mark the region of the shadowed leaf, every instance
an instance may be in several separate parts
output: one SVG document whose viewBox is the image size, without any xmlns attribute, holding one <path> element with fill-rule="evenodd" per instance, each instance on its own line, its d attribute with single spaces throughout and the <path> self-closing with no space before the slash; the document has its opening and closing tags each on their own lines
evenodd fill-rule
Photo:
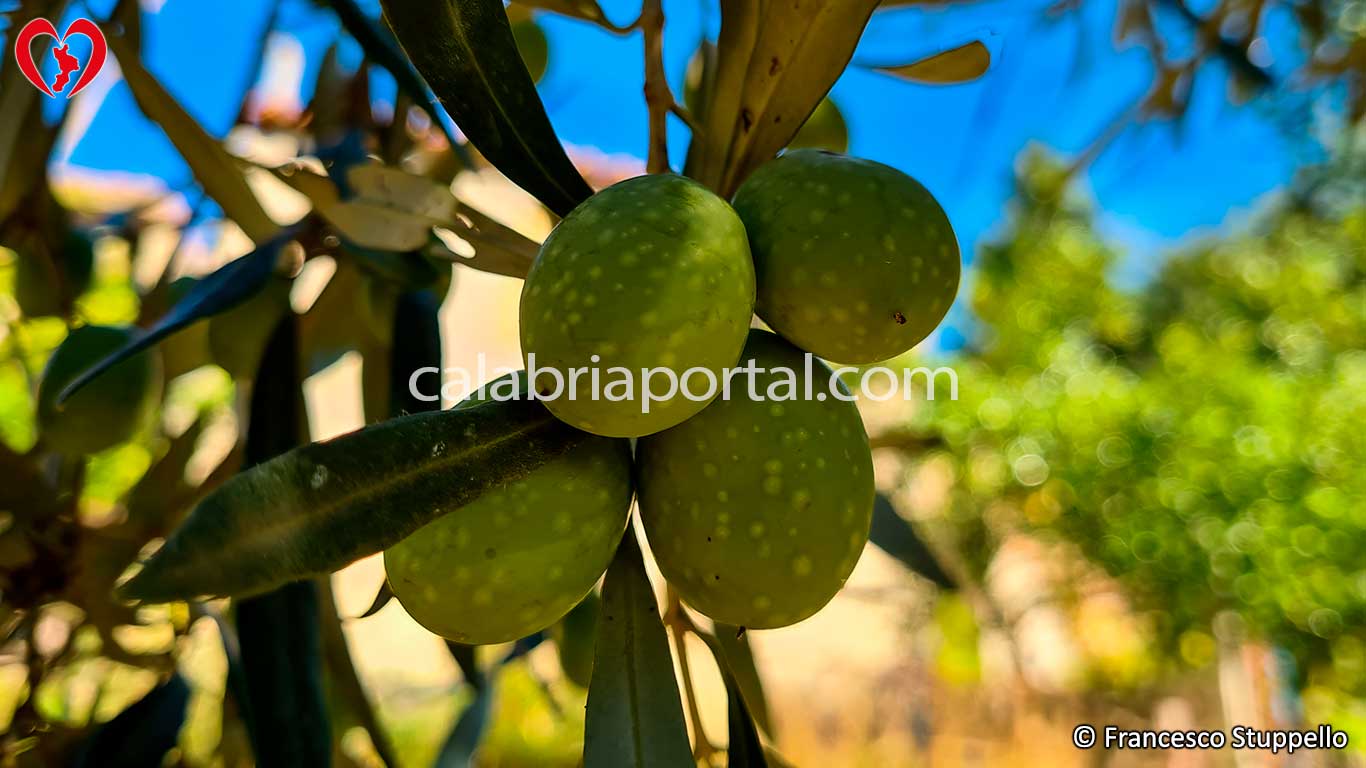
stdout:
<svg viewBox="0 0 1366 768">
<path fill-rule="evenodd" d="M 746 706 L 746 700 L 733 677 L 728 674 L 723 674 L 727 694 L 728 708 L 728 733 L 727 768 L 767 768 L 768 764 L 763 747 L 753 719 Z"/>
<path fill-rule="evenodd" d="M 361 614 L 355 617 L 357 619 L 363 619 L 374 615 L 387 606 L 394 596 L 389 584 L 386 579 L 378 589 L 375 596 L 367 609 Z"/>
<path fill-rule="evenodd" d="M 905 65 L 874 67 L 877 71 L 922 84 L 946 85 L 966 83 L 983 76 L 990 68 L 992 62 L 990 50 L 980 41 L 973 41 L 966 44 Z"/>
<path fill-rule="evenodd" d="M 109 49 L 117 58 L 124 78 L 139 107 L 148 118 L 159 125 L 190 167 L 195 177 L 207 194 L 217 202 L 227 216 L 238 224 L 255 243 L 262 244 L 276 236 L 281 228 L 266 213 L 249 187 L 235 159 L 169 94 L 155 77 L 143 67 L 136 47 L 127 38 L 111 35 L 107 40 Z"/>
<path fill-rule="evenodd" d="M 716 647 L 712 650 L 718 653 L 718 662 L 743 697 L 746 712 L 763 731 L 771 737 L 775 736 L 767 700 L 748 637 L 740 632 L 738 628 L 731 625 L 717 624 L 715 628 Z"/>
<path fill-rule="evenodd" d="M 270 592 L 235 602 L 234 612 L 246 698 L 247 723 L 258 765 L 264 768 L 304 765 L 327 766 L 331 757 L 330 721 L 324 695 L 322 643 L 318 589 L 313 581 L 297 581 Z M 251 395 L 245 445 L 246 466 L 256 466 L 296 447 L 307 432 L 299 367 L 297 318 L 289 313 L 274 328 L 261 359 Z"/>
<path fill-rule="evenodd" d="M 634 533 L 629 527 L 605 578 L 602 593 L 602 605 L 592 677 L 588 692 L 584 742 L 584 768 L 692 768 L 693 762 L 666 633 Z"/>
<path fill-rule="evenodd" d="M 386 421 L 328 441 L 304 446 L 235 477 L 198 504 L 184 523 L 119 591 L 126 598 L 158 603 L 203 595 L 245 595 L 264 591 L 292 580 L 327 573 L 390 546 L 441 514 L 472 501 L 486 490 L 516 480 L 579 443 L 585 435 L 556 421 L 539 401 L 489 402 L 463 410 L 416 414 Z"/>
<path fill-rule="evenodd" d="M 142 334 L 77 377 L 61 391 L 57 399 L 59 405 L 103 372 L 172 334 L 200 320 L 225 312 L 252 297 L 265 285 L 273 273 L 281 248 L 288 240 L 287 233 L 259 246 L 256 250 L 229 263 L 194 284 L 184 297 Z"/>
<path fill-rule="evenodd" d="M 191 691 L 185 679 L 177 672 L 114 718 L 96 728 L 73 762 L 75 768 L 141 768 L 152 765 L 161 765 L 165 754 L 176 745 L 179 733 L 185 719 Z"/>
<path fill-rule="evenodd" d="M 910 570 L 944 589 L 952 590 L 957 588 L 956 584 L 943 568 L 933 554 L 908 522 L 897 513 L 886 496 L 877 493 L 874 503 L 870 537 L 872 543 L 899 561 Z"/>
<path fill-rule="evenodd" d="M 367 15 L 354 0 L 327 0 L 346 30 L 357 42 L 370 60 L 387 70 L 395 79 L 400 89 L 426 112 L 443 133 L 451 147 L 459 153 L 461 145 L 451 131 L 445 115 L 410 60 L 402 53 L 389 30 L 376 20 Z"/>
<path fill-rule="evenodd" d="M 553 129 L 518 50 L 501 0 L 428 0 L 421 2 L 382 1 L 382 6 L 399 42 L 472 144 L 501 172 L 562 217 L 593 192 L 571 163 Z"/>
</svg>

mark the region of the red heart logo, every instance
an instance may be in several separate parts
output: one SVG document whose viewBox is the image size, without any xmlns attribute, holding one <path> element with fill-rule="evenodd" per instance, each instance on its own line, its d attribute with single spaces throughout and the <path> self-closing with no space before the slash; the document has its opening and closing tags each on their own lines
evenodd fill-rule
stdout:
<svg viewBox="0 0 1366 768">
<path fill-rule="evenodd" d="M 82 73 L 76 83 L 65 95 L 68 99 L 77 94 L 91 82 L 103 66 L 107 52 L 106 40 L 97 26 L 89 19 L 81 18 L 72 22 L 64 34 L 59 37 L 53 24 L 45 18 L 35 18 L 21 29 L 15 39 L 15 58 L 21 72 L 29 82 L 49 97 L 55 97 L 54 90 L 60 93 L 66 85 L 71 75 L 80 69 Z M 32 41 L 39 36 L 52 36 L 58 45 L 52 49 L 59 65 L 59 72 L 51 88 L 46 83 L 32 57 Z M 75 56 L 69 53 L 67 41 L 73 35 L 82 35 L 91 41 L 92 47 L 90 58 L 83 69 Z"/>
</svg>

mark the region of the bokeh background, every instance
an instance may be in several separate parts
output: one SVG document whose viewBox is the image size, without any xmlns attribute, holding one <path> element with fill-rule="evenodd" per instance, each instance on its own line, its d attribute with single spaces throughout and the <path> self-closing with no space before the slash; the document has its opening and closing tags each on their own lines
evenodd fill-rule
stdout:
<svg viewBox="0 0 1366 768">
<path fill-rule="evenodd" d="M 900 364 L 953 366 L 959 399 L 863 404 L 887 513 L 902 521 L 903 538 L 867 550 L 847 588 L 820 615 L 789 629 L 750 633 L 786 759 L 800 766 L 1032 765 L 1366 765 L 1366 439 L 1366 210 L 1362 194 L 1366 2 L 989 0 L 890 4 L 878 12 L 830 97 L 844 118 L 850 153 L 888 163 L 920 179 L 950 213 L 967 270 L 948 322 Z M 272 166 L 315 151 L 304 137 L 319 82 L 359 72 L 374 121 L 407 120 L 413 168 L 440 161 L 445 142 L 349 38 L 330 9 L 304 0 L 144 0 L 140 34 L 145 67 L 205 128 L 241 157 Z M 72 311 L 90 323 L 145 321 L 148 290 L 172 277 L 202 275 L 252 247 L 201 189 L 162 129 L 143 116 L 114 59 L 80 97 L 43 103 L 43 120 L 62 124 L 47 165 L 47 183 L 93 245 L 93 276 Z M 6 634 L 0 653 L 0 726 L 33 715 L 75 733 L 112 717 L 151 688 L 163 672 L 124 657 L 171 655 L 194 692 L 174 760 L 190 766 L 241 765 L 241 736 L 222 726 L 225 657 L 213 618 L 146 609 L 116 633 L 82 635 L 83 608 L 63 599 L 31 608 L 22 621 L 13 603 L 35 547 L 15 541 L 11 494 L 1 503 Z M 548 53 L 539 89 L 552 122 L 585 175 L 598 186 L 643 172 L 647 140 L 641 37 L 537 10 Z M 428 766 L 473 694 L 442 642 L 416 625 L 395 601 L 372 616 L 342 621 L 351 656 L 403 766 Z M 93 529 L 126 515 L 128 492 L 191 422 L 198 425 L 187 476 L 206 479 L 231 451 L 237 432 L 232 379 L 211 364 L 172 380 L 159 428 L 89 459 L 79 515 Z M 576 765 L 584 692 L 564 679 L 549 643 L 504 668 L 478 766 Z M 1301 728 L 1329 722 L 1352 739 L 1347 754 L 1081 753 L 1070 745 L 1078 722 L 1169 728 Z M 16 457 L 34 446 L 32 387 L 44 360 L 66 331 L 60 318 L 37 317 L 19 302 L 19 246 L 0 248 L 0 439 Z M 517 365 L 517 281 L 458 267 L 442 310 L 446 366 Z M 360 353 L 348 352 L 322 364 L 306 384 L 310 429 L 316 440 L 362 427 Z M 487 167 L 456 175 L 455 192 L 535 240 L 550 230 L 551 216 Z M 720 25 L 713 2 L 666 1 L 665 67 L 675 93 L 683 94 L 693 53 Z M 898 76 L 896 67 L 977 40 L 990 52 L 991 68 L 967 84 L 933 85 Z M 333 576 L 341 616 L 364 614 L 384 576 L 374 557 Z M 725 740 L 725 692 L 715 668 L 693 661 L 703 725 L 711 740 Z M 262 172 L 248 177 L 271 216 L 286 222 L 307 212 L 308 202 Z M 313 259 L 290 295 L 296 309 L 308 308 L 339 270 Z M 354 765 L 377 765 L 369 735 L 359 726 L 343 729 L 338 751 Z M 59 29 L 78 15 L 106 19 L 115 4 L 90 0 L 67 7 Z M 676 167 L 686 153 L 688 126 L 670 117 L 669 147 Z M 638 3 L 602 2 L 610 24 L 630 24 Z M 0 136 L 26 147 L 17 117 L 2 113 Z"/>
</svg>

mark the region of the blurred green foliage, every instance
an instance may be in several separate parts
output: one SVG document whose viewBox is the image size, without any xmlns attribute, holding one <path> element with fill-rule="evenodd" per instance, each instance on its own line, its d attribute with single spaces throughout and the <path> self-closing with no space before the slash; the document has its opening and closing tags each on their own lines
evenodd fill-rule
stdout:
<svg viewBox="0 0 1366 768">
<path fill-rule="evenodd" d="M 962 384 L 957 402 L 938 399 L 916 413 L 918 428 L 944 441 L 920 461 L 947 461 L 955 478 L 944 510 L 960 551 L 979 576 L 1006 535 L 1022 529 L 1069 545 L 1124 586 L 1170 673 L 1209 663 L 1217 640 L 1270 642 L 1292 660 L 1290 684 L 1317 693 L 1341 727 L 1362 716 L 1360 697 L 1366 690 L 1366 404 L 1366 210 L 1328 218 L 1300 208 L 1271 215 L 1255 231 L 1193 247 L 1172 257 L 1144 285 L 1124 286 L 1114 275 L 1121 256 L 1098 236 L 1090 208 L 1075 192 L 1062 167 L 1037 152 L 1023 159 L 1009 232 L 981 251 L 968 290 L 979 328 L 957 369 Z"/>
</svg>

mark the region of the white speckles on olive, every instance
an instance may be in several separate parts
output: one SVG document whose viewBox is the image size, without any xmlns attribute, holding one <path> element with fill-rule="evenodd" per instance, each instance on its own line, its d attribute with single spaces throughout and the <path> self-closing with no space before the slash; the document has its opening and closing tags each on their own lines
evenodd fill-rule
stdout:
<svg viewBox="0 0 1366 768">
<path fill-rule="evenodd" d="M 513 483 L 487 492 L 471 503 L 449 511 L 384 552 L 384 563 L 392 590 L 409 614 L 429 630 L 450 639 L 482 644 L 508 642 L 549 626 L 579 601 L 602 575 L 625 527 L 631 499 L 630 454 L 628 441 L 593 437 Z M 526 401 L 526 407 L 543 407 Z"/>
<path fill-rule="evenodd" d="M 961 269 L 956 240 L 946 215 L 925 187 L 901 172 L 878 163 L 832 154 L 796 149 L 758 168 L 736 194 L 734 206 L 746 225 L 758 277 L 757 314 L 777 332 L 816 356 L 848 363 L 868 363 L 888 359 L 913 347 L 939 324 L 956 292 Z M 851 309 L 848 320 L 813 317 L 803 308 L 814 304 Z M 802 191 L 780 206 L 778 197 L 822 184 L 828 186 L 838 204 L 831 210 L 828 197 Z M 885 323 L 885 307 L 900 307 L 906 321 L 895 325 Z M 809 271 L 820 276 L 816 284 L 795 276 Z"/>
<path fill-rule="evenodd" d="M 856 462 L 871 466 L 871 457 L 855 405 L 837 400 L 750 401 L 745 387 L 677 427 L 637 440 L 637 469 L 640 516 L 662 572 L 689 606 L 718 621 L 754 628 L 774 627 L 804 619 L 825 604 L 848 578 L 846 540 L 852 533 L 866 538 L 873 493 L 871 471 L 857 477 L 845 469 Z M 753 330 L 739 365 L 753 364 L 769 371 L 780 366 L 803 371 L 803 353 L 772 334 Z M 706 469 L 719 455 L 739 458 L 739 468 L 711 476 Z M 863 510 L 863 516 L 846 525 L 839 520 L 846 503 Z M 840 465 L 840 471 L 808 476 L 819 460 L 821 466 Z M 830 372 L 822 366 L 814 375 L 817 382 L 825 382 Z M 687 579 L 683 568 L 696 569 L 702 580 Z M 766 392 L 768 383 L 761 373 L 755 391 Z M 685 542 L 681 553 L 670 549 L 673 541 Z M 694 504 L 702 508 L 699 516 L 688 513 Z M 696 450 L 697 443 L 705 443 L 710 450 Z"/>
<path fill-rule="evenodd" d="M 520 314 L 523 355 L 535 355 L 537 366 L 564 371 L 592 364 L 587 359 L 604 344 L 612 344 L 615 351 L 604 367 L 621 367 L 631 372 L 630 398 L 561 397 L 545 403 L 558 418 L 586 431 L 613 436 L 638 437 L 671 427 L 703 409 L 708 403 L 679 395 L 644 409 L 643 370 L 661 367 L 710 370 L 717 376 L 734 364 L 749 326 L 754 302 L 753 266 L 743 225 L 726 203 L 697 183 L 676 175 L 652 175 L 629 179 L 596 194 L 569 214 L 545 241 L 524 285 Z M 565 297 L 570 290 L 578 293 L 573 301 Z"/>
</svg>

